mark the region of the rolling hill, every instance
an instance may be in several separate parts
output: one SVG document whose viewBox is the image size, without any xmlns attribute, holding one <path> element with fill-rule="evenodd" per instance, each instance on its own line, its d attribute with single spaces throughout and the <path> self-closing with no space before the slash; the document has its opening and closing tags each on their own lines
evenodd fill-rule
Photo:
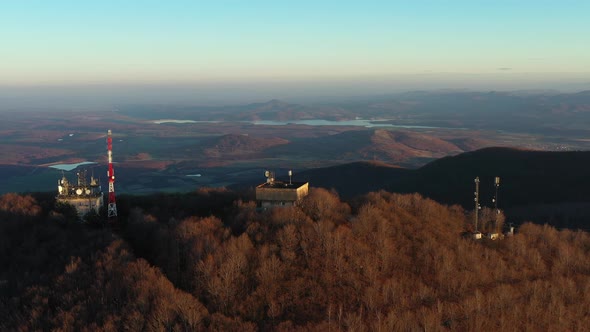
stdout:
<svg viewBox="0 0 590 332">
<path fill-rule="evenodd" d="M 379 162 L 356 162 L 347 164 L 309 170 L 296 175 L 297 181 L 309 181 L 313 186 L 334 189 L 343 197 L 351 197 L 360 194 L 383 189 L 383 181 L 398 181 L 405 176 L 412 173 L 412 170 L 391 165 Z"/>
<path fill-rule="evenodd" d="M 451 154 L 463 152 L 461 148 L 449 141 L 422 133 L 406 131 L 393 131 L 381 129 L 372 129 L 370 130 L 356 130 L 348 131 L 334 135 L 303 139 L 279 146 L 270 148 L 264 152 L 272 156 L 302 159 L 317 159 L 319 155 L 324 160 L 346 161 L 371 160 L 382 161 L 407 166 L 413 166 L 424 163 L 424 160 L 430 160 Z"/>
<path fill-rule="evenodd" d="M 498 197 L 499 207 L 506 211 L 507 216 L 516 218 L 521 221 L 537 214 L 539 210 L 546 211 L 544 220 L 558 226 L 579 227 L 585 228 L 589 226 L 590 212 L 580 213 L 579 209 L 587 205 L 590 200 L 590 152 L 551 152 L 522 150 L 507 148 L 487 148 L 454 156 L 441 158 L 415 170 L 396 168 L 386 164 L 368 163 L 355 163 L 307 171 L 297 175 L 309 181 L 311 185 L 335 189 L 344 197 L 350 198 L 367 192 L 381 189 L 392 192 L 407 193 L 417 192 L 425 196 L 446 204 L 459 204 L 469 209 L 473 208 L 474 178 L 480 177 L 480 201 L 482 206 L 493 206 L 492 202 L 494 177 L 499 176 L 501 181 Z M 336 179 L 347 179 L 352 177 L 356 179 L 351 181 L 336 181 Z"/>
<path fill-rule="evenodd" d="M 260 152 L 274 146 L 287 144 L 290 141 L 280 138 L 257 138 L 246 135 L 234 134 L 229 134 L 215 137 L 206 140 L 200 144 L 202 153 L 207 157 L 211 158 L 215 158 L 235 156 L 242 156 Z"/>
<path fill-rule="evenodd" d="M 506 148 L 487 148 L 451 157 L 445 157 L 430 163 L 415 171 L 414 177 L 391 185 L 398 185 L 401 190 L 422 192 L 426 195 L 442 202 L 451 203 L 457 203 L 468 206 L 472 203 L 473 180 L 477 175 L 481 179 L 483 192 L 486 196 L 493 187 L 493 177 L 498 176 L 502 178 L 501 193 L 505 202 L 512 205 L 543 204 L 578 201 L 590 201 L 590 174 L 588 170 L 590 166 L 590 152 L 553 152 L 522 150 Z"/>
</svg>

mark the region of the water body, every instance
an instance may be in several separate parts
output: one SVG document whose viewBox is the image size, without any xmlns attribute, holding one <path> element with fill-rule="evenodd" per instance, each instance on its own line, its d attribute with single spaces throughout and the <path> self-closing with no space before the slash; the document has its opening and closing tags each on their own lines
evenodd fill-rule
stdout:
<svg viewBox="0 0 590 332">
<path fill-rule="evenodd" d="M 205 121 L 185 120 L 165 119 L 162 119 L 153 121 L 151 122 L 155 124 L 174 123 L 177 124 L 196 123 L 218 123 L 221 121 Z"/>
<path fill-rule="evenodd" d="M 404 128 L 409 129 L 435 129 L 441 127 L 410 125 L 397 125 L 385 122 L 391 120 L 365 120 L 359 119 L 338 121 L 318 119 L 313 119 L 311 120 L 301 120 L 279 121 L 269 120 L 247 121 L 238 121 L 242 123 L 247 123 L 255 125 L 280 126 L 289 125 L 327 126 L 359 126 L 368 128 L 379 127 Z M 163 119 L 152 121 L 156 124 L 171 123 L 183 124 L 188 123 L 219 123 L 222 121 L 206 121 L 184 120 Z"/>
<path fill-rule="evenodd" d="M 70 171 L 75 169 L 80 166 L 85 165 L 92 164 L 96 164 L 96 162 L 90 162 L 86 161 L 84 162 L 77 163 L 71 164 L 58 164 L 49 166 L 50 168 L 54 168 L 60 170 L 66 171 Z"/>
<path fill-rule="evenodd" d="M 425 126 L 405 125 L 397 125 L 389 123 L 385 123 L 385 121 L 391 121 L 389 120 L 360 120 L 362 119 L 350 120 L 337 121 L 318 119 L 311 120 L 303 120 L 281 121 L 273 121 L 271 120 L 267 121 L 263 120 L 259 121 L 248 121 L 255 125 L 285 125 L 294 124 L 298 125 L 321 126 L 358 126 L 370 128 L 375 127 L 391 127 L 398 128 L 421 129 L 433 129 L 438 127 Z"/>
</svg>

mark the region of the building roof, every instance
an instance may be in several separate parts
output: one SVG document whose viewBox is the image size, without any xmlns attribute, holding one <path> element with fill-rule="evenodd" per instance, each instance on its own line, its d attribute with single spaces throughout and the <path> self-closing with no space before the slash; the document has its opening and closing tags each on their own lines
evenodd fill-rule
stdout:
<svg viewBox="0 0 590 332">
<path fill-rule="evenodd" d="M 274 181 L 271 183 L 269 182 L 263 183 L 257 186 L 257 188 L 280 189 L 297 189 L 309 183 L 307 182 L 293 182 L 291 183 L 279 181 Z"/>
</svg>

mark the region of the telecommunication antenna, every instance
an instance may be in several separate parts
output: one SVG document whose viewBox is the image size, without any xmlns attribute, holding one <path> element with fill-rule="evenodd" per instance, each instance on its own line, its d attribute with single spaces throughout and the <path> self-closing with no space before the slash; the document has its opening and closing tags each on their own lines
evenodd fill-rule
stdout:
<svg viewBox="0 0 590 332">
<path fill-rule="evenodd" d="M 495 205 L 495 209 L 497 214 L 499 214 L 498 205 L 498 191 L 500 184 L 500 177 L 495 177 L 495 184 L 494 182 L 495 190 L 495 195 L 492 201 Z"/>
<path fill-rule="evenodd" d="M 272 184 L 274 183 L 274 172 L 272 172 L 268 170 L 265 171 L 265 176 L 267 179 L 267 183 Z"/>
<path fill-rule="evenodd" d="M 479 209 L 481 208 L 479 204 L 479 185 L 480 181 L 478 176 L 474 179 L 475 185 L 475 193 L 474 191 L 475 199 L 474 197 L 475 205 L 475 217 L 474 215 L 475 223 L 475 230 L 477 233 L 478 229 L 478 219 Z"/>
<path fill-rule="evenodd" d="M 81 170 L 77 172 L 77 176 L 78 186 L 81 187 L 86 187 L 87 185 L 86 176 L 87 178 L 87 171 L 85 170 Z"/>
<path fill-rule="evenodd" d="M 289 180 L 289 185 L 292 185 L 292 174 L 293 174 L 292 170 L 289 170 L 288 173 L 290 181 Z"/>
<path fill-rule="evenodd" d="M 495 187 L 495 194 L 493 199 L 492 199 L 496 213 L 495 226 L 496 230 L 498 230 L 498 219 L 500 212 L 500 211 L 498 208 L 498 191 L 500 184 L 500 177 L 495 177 L 494 185 Z"/>
<path fill-rule="evenodd" d="M 107 140 L 108 160 L 108 173 L 107 173 L 109 185 L 107 218 L 111 219 L 117 216 L 117 212 L 115 194 L 114 184 L 115 180 L 113 164 L 112 159 L 112 134 L 111 130 L 108 130 Z"/>
</svg>

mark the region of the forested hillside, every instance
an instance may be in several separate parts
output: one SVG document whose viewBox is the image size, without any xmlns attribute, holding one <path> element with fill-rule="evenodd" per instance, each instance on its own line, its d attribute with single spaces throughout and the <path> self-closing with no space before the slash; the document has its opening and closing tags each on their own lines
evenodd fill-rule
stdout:
<svg viewBox="0 0 590 332">
<path fill-rule="evenodd" d="M 67 207 L 54 208 L 48 197 L 8 194 L 0 197 L 0 317 L 0 330 L 186 330 L 252 331 L 261 330 L 367 331 L 418 330 L 583 330 L 590 322 L 587 311 L 590 306 L 590 235 L 581 231 L 558 231 L 550 227 L 525 223 L 514 236 L 500 241 L 474 241 L 461 235 L 470 223 L 465 210 L 458 206 L 444 206 L 416 194 L 402 195 L 383 192 L 370 193 L 352 202 L 342 202 L 334 192 L 314 188 L 299 207 L 257 211 L 254 204 L 232 192 L 210 190 L 183 195 L 164 195 L 120 198 L 119 226 L 115 228 L 73 222 Z"/>
</svg>

